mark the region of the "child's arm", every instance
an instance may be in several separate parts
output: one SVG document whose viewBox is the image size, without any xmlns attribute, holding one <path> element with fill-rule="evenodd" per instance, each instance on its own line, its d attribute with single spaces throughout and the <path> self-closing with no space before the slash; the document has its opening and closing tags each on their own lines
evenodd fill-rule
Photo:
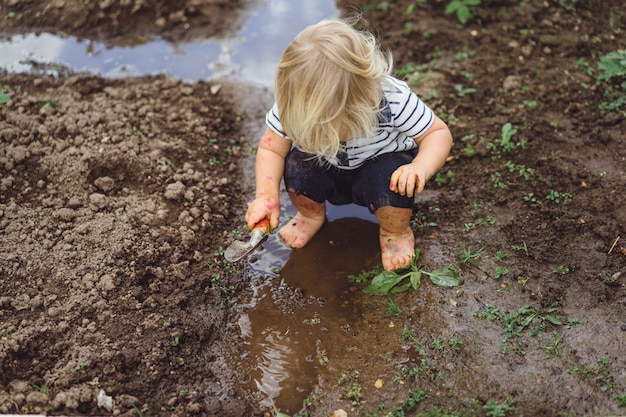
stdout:
<svg viewBox="0 0 626 417">
<path fill-rule="evenodd" d="M 268 128 L 262 136 L 257 150 L 255 170 L 256 174 L 256 192 L 255 199 L 250 204 L 246 216 L 246 220 L 248 227 L 252 229 L 256 223 L 265 218 L 269 218 L 272 228 L 276 228 L 278 224 L 280 212 L 279 189 L 284 170 L 284 160 L 291 147 L 291 141 L 278 135 L 272 130 Z"/>
<path fill-rule="evenodd" d="M 444 164 L 448 156 L 451 149 L 453 140 L 450 132 L 446 124 L 439 118 L 435 115 L 435 120 L 426 132 L 414 140 L 419 146 L 419 153 L 411 163 L 401 166 L 392 174 L 389 186 L 391 190 L 403 195 L 411 197 L 423 191 L 425 184 Z"/>
</svg>

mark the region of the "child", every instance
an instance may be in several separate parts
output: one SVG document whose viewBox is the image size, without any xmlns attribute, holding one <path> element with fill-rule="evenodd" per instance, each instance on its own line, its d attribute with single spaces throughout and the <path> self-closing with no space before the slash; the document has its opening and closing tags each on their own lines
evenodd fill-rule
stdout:
<svg viewBox="0 0 626 417">
<path fill-rule="evenodd" d="M 336 205 L 352 203 L 366 207 L 378 218 L 383 267 L 387 271 L 409 266 L 414 252 L 414 236 L 410 225 L 414 196 L 422 191 L 428 179 L 443 166 L 452 146 L 452 137 L 446 125 L 410 89 L 407 84 L 390 76 L 392 65 L 391 55 L 383 53 L 372 35 L 355 29 L 352 24 L 342 20 L 326 20 L 304 29 L 286 49 L 278 65 L 275 86 L 276 102 L 266 116 L 267 129 L 261 138 L 256 155 L 256 197 L 250 204 L 245 218 L 250 228 L 267 217 L 273 229 L 278 226 L 280 209 L 279 186 L 283 176 L 288 194 L 297 211 L 296 216 L 280 229 L 279 236 L 291 247 L 300 248 L 306 245 L 322 226 L 326 217 L 326 201 Z"/>
</svg>

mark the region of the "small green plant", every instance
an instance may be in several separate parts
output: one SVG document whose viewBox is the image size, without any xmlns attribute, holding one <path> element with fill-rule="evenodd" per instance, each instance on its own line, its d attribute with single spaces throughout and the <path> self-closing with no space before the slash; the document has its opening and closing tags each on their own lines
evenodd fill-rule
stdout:
<svg viewBox="0 0 626 417">
<path fill-rule="evenodd" d="M 5 92 L 0 92 L 0 104 L 4 104 L 8 103 L 11 99 L 9 95 L 4 93 Z"/>
<path fill-rule="evenodd" d="M 48 387 L 46 383 L 45 382 L 41 382 L 40 384 L 33 383 L 29 384 L 34 387 L 38 391 L 44 394 L 47 394 L 48 392 Z"/>
<path fill-rule="evenodd" d="M 546 329 L 550 327 L 563 325 L 564 318 L 558 314 L 561 308 L 559 302 L 555 302 L 549 308 L 541 309 L 527 305 L 522 306 L 517 310 L 510 313 L 503 313 L 493 305 L 487 304 L 479 311 L 475 313 L 476 317 L 484 319 L 488 321 L 501 321 L 504 328 L 501 350 L 505 351 L 507 345 L 511 340 L 520 338 L 526 330 L 532 336 L 536 336 Z M 520 355 L 525 355 L 524 345 L 518 342 L 513 344 L 513 350 Z"/>
<path fill-rule="evenodd" d="M 571 373 L 586 376 L 592 376 L 596 382 L 600 385 L 600 389 L 602 392 L 609 393 L 612 400 L 617 400 L 619 408 L 626 406 L 626 393 L 618 393 L 618 387 L 615 381 L 615 375 L 610 370 L 612 363 L 611 359 L 607 357 L 602 357 L 597 362 L 597 367 L 586 365 L 581 368 L 576 367 L 570 371 Z"/>
<path fill-rule="evenodd" d="M 605 86 L 604 96 L 606 100 L 601 103 L 599 107 L 602 111 L 616 112 L 622 115 L 626 115 L 624 108 L 626 105 L 626 50 L 611 52 L 599 58 L 598 66 L 601 71 L 596 78 L 596 84 Z"/>
<path fill-rule="evenodd" d="M 541 201 L 535 196 L 533 192 L 527 193 L 529 194 L 524 195 L 523 199 L 524 201 L 529 203 L 538 205 L 541 204 Z"/>
<path fill-rule="evenodd" d="M 515 398 L 511 397 L 506 400 L 506 402 L 501 404 L 489 399 L 485 405 L 483 405 L 483 409 L 487 410 L 485 415 L 488 417 L 506 417 L 507 413 L 516 411 L 518 409 L 514 406 L 515 402 Z"/>
<path fill-rule="evenodd" d="M 454 57 L 456 61 L 462 61 L 467 59 L 472 58 L 476 55 L 476 51 L 468 49 L 467 46 L 463 46 L 460 52 L 456 53 Z"/>
<path fill-rule="evenodd" d="M 554 271 L 554 273 L 564 275 L 570 272 L 570 268 L 563 265 L 559 265 Z"/>
<path fill-rule="evenodd" d="M 471 246 L 461 248 L 461 253 L 459 257 L 460 263 L 465 264 L 477 264 L 479 258 L 485 253 L 485 249 L 486 248 L 482 247 L 473 252 Z"/>
<path fill-rule="evenodd" d="M 357 283 L 361 284 L 366 283 L 371 280 L 374 276 L 378 275 L 382 270 L 382 265 L 377 265 L 376 267 L 370 270 L 363 270 L 357 275 L 352 274 L 347 277 L 349 282 Z"/>
<path fill-rule="evenodd" d="M 507 161 L 504 165 L 511 173 L 517 172 L 519 176 L 528 181 L 535 173 L 535 170 L 522 164 L 516 164 L 511 161 Z"/>
<path fill-rule="evenodd" d="M 420 254 L 420 250 L 416 248 L 411 264 L 407 267 L 394 271 L 384 271 L 376 275 L 371 282 L 363 291 L 369 294 L 378 294 L 399 293 L 407 291 L 412 288 L 417 289 L 420 287 L 422 274 L 427 275 L 435 285 L 449 287 L 461 285 L 463 281 L 459 276 L 457 271 L 452 267 L 445 267 L 436 269 L 430 272 L 426 271 L 417 264 Z M 406 283 L 401 282 L 408 279 Z"/>
<path fill-rule="evenodd" d="M 535 100 L 524 100 L 523 103 L 525 106 L 531 109 L 536 109 L 538 106 L 538 102 Z"/>
<path fill-rule="evenodd" d="M 189 397 L 197 395 L 197 392 L 189 389 L 181 389 L 180 391 L 180 395 L 185 397 Z"/>
<path fill-rule="evenodd" d="M 495 188 L 504 189 L 508 188 L 508 185 L 502 180 L 502 176 L 500 172 L 495 172 L 490 175 L 490 178 Z"/>
<path fill-rule="evenodd" d="M 447 5 L 444 11 L 445 15 L 455 14 L 459 22 L 464 25 L 475 12 L 477 6 L 479 6 L 482 0 L 451 0 Z"/>
<path fill-rule="evenodd" d="M 501 131 L 501 136 L 498 142 L 503 152 L 507 153 L 510 152 L 516 148 L 519 147 L 521 142 L 513 142 L 513 136 L 517 133 L 517 129 L 513 128 L 512 123 L 507 123 L 502 126 Z"/>
<path fill-rule="evenodd" d="M 509 271 L 508 269 L 504 267 L 496 266 L 495 269 L 495 279 L 498 279 L 505 275 L 509 273 Z"/>
<path fill-rule="evenodd" d="M 39 102 L 36 106 L 40 109 L 48 105 L 52 108 L 55 109 L 59 106 L 58 105 L 54 100 L 44 100 L 46 101 Z"/>
<path fill-rule="evenodd" d="M 559 192 L 554 190 L 550 190 L 548 194 L 544 197 L 548 200 L 553 202 L 557 204 L 561 204 L 565 205 L 569 204 L 570 201 L 572 197 L 572 194 L 568 192 Z"/>
<path fill-rule="evenodd" d="M 527 257 L 529 256 L 529 252 L 528 247 L 525 241 L 523 241 L 521 245 L 513 245 L 512 244 L 511 249 L 524 252 Z"/>
<path fill-rule="evenodd" d="M 460 84 L 455 84 L 454 89 L 455 90 L 458 97 L 465 97 L 466 95 L 476 93 L 476 89 L 471 87 L 467 88 L 465 88 L 462 84 L 458 83 Z"/>
<path fill-rule="evenodd" d="M 454 181 L 455 175 L 453 171 L 449 170 L 444 174 L 440 173 L 442 172 L 437 172 L 433 180 L 436 184 L 440 187 L 448 183 L 448 182 L 452 183 Z"/>
<path fill-rule="evenodd" d="M 560 343 L 562 339 L 562 333 L 555 333 L 555 337 L 550 343 L 537 347 L 537 350 L 541 351 L 543 354 L 542 360 L 546 360 L 554 358 L 561 357 L 560 347 Z"/>
<path fill-rule="evenodd" d="M 568 11 L 574 11 L 578 0 L 552 0 L 558 2 L 559 5 Z"/>
<path fill-rule="evenodd" d="M 385 313 L 385 317 L 395 317 L 401 315 L 403 312 L 401 308 L 391 299 L 390 298 L 387 302 L 387 307 Z"/>
<path fill-rule="evenodd" d="M 87 361 L 81 361 L 75 368 L 76 371 L 80 371 L 88 367 L 89 366 L 89 362 Z"/>
<path fill-rule="evenodd" d="M 151 415 L 151 411 L 147 407 L 147 405 L 145 405 L 140 409 L 136 404 L 132 403 L 131 402 L 131 406 L 135 412 L 136 412 L 139 417 L 147 417 Z"/>
<path fill-rule="evenodd" d="M 359 372 L 349 365 L 347 372 L 342 374 L 338 381 L 338 385 L 340 386 L 340 390 L 346 399 L 351 400 L 353 406 L 357 406 L 360 405 L 363 399 L 362 391 L 362 387 L 358 381 L 359 376 Z"/>
</svg>

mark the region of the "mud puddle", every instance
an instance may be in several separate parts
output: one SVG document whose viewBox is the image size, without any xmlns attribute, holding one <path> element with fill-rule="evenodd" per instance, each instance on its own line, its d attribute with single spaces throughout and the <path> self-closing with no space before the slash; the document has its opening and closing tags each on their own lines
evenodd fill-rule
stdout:
<svg viewBox="0 0 626 417">
<path fill-rule="evenodd" d="M 36 68 L 48 68 L 47 73 L 58 74 L 64 66 L 74 71 L 95 73 L 107 77 L 122 77 L 152 75 L 162 73 L 191 82 L 228 75 L 233 75 L 246 82 L 271 87 L 275 66 L 285 47 L 302 28 L 321 19 L 335 17 L 339 14 L 333 0 L 318 0 L 314 2 L 282 1 L 254 1 L 244 23 L 237 31 L 218 39 L 202 39 L 186 43 L 170 43 L 160 39 L 149 39 L 142 37 L 125 37 L 110 45 L 95 41 L 56 35 L 51 33 L 16 35 L 0 42 L 0 66 L 11 72 L 29 72 Z"/>
<path fill-rule="evenodd" d="M 372 221 L 367 210 L 354 206 L 347 206 L 336 210 L 329 210 L 328 222 L 305 248 L 294 250 L 287 248 L 275 234 L 251 258 L 250 268 L 253 275 L 247 301 L 242 304 L 239 323 L 244 342 L 239 357 L 249 379 L 242 381 L 247 388 L 259 394 L 263 406 L 271 407 L 272 402 L 281 410 L 291 413 L 298 412 L 307 396 L 314 391 L 331 359 L 336 363 L 340 361 L 338 356 L 345 354 L 346 338 L 351 339 L 350 345 L 361 344 L 354 336 L 353 331 L 363 319 L 361 289 L 347 278 L 379 262 L 378 224 Z M 366 218 L 342 217 L 346 211 Z"/>
</svg>

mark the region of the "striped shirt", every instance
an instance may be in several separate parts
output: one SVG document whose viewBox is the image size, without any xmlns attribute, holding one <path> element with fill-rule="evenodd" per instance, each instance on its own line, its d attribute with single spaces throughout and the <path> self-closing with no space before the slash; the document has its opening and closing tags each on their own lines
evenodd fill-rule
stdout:
<svg viewBox="0 0 626 417">
<path fill-rule="evenodd" d="M 345 152 L 332 159 L 327 159 L 331 164 L 339 168 L 348 170 L 357 168 L 366 161 L 385 153 L 407 151 L 417 147 L 414 139 L 425 133 L 434 121 L 434 113 L 410 88 L 405 82 L 392 77 L 387 77 L 387 83 L 383 84 L 383 97 L 379 119 L 379 129 L 377 135 L 372 138 L 358 138 L 350 140 L 345 143 Z M 275 103 L 272 108 L 266 115 L 266 125 L 283 138 L 289 139 L 282 127 L 277 106 Z"/>
</svg>

